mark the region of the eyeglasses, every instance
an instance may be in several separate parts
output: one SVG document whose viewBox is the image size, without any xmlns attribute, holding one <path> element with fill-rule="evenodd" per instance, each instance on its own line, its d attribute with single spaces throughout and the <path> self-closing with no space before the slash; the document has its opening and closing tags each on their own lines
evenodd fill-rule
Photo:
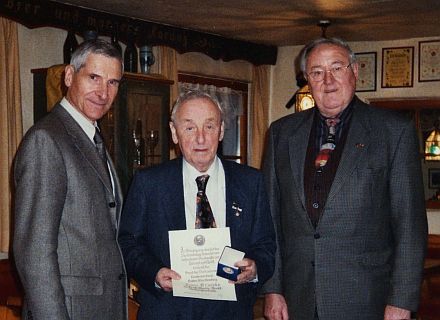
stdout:
<svg viewBox="0 0 440 320">
<path fill-rule="evenodd" d="M 328 70 L 316 69 L 306 74 L 312 79 L 312 80 L 318 82 L 323 80 L 327 72 L 330 72 L 334 78 L 340 79 L 341 78 L 345 75 L 348 69 L 351 65 L 351 63 L 346 66 L 336 66 L 332 67 Z"/>
</svg>

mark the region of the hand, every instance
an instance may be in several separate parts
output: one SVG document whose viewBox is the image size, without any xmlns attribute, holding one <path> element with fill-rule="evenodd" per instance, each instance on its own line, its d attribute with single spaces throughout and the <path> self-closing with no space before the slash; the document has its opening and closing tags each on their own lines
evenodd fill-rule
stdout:
<svg viewBox="0 0 440 320">
<path fill-rule="evenodd" d="M 181 276 L 176 272 L 168 268 L 164 267 L 158 271 L 155 281 L 164 291 L 168 292 L 172 291 L 172 280 L 180 280 Z"/>
<path fill-rule="evenodd" d="M 240 284 L 249 282 L 255 279 L 257 275 L 257 268 L 256 264 L 254 260 L 248 258 L 244 258 L 244 259 L 235 263 L 235 266 L 240 268 L 242 272 L 238 275 L 236 283 L 235 281 L 234 283 L 236 284 Z"/>
<path fill-rule="evenodd" d="M 288 320 L 289 318 L 287 306 L 285 299 L 281 294 L 271 293 L 265 295 L 265 303 L 264 314 L 267 320 Z"/>
<path fill-rule="evenodd" d="M 387 305 L 385 309 L 384 320 L 398 320 L 411 319 L 411 312 L 408 310 L 396 307 L 391 305 Z"/>
</svg>

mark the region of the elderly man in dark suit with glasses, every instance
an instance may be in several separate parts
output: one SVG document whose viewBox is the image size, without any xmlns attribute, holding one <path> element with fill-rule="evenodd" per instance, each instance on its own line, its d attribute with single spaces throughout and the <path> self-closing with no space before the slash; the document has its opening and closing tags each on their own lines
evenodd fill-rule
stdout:
<svg viewBox="0 0 440 320">
<path fill-rule="evenodd" d="M 319 39 L 307 45 L 302 51 L 301 68 L 307 80 L 317 107 L 280 119 L 271 125 L 264 168 L 278 244 L 275 273 L 265 286 L 266 297 L 265 315 L 272 320 L 340 320 L 344 319 L 385 320 L 409 319 L 411 311 L 417 311 L 427 237 L 427 224 L 417 134 L 412 122 L 397 113 L 372 107 L 364 103 L 355 96 L 355 91 L 358 68 L 354 54 L 345 42 L 337 39 Z"/>
</svg>

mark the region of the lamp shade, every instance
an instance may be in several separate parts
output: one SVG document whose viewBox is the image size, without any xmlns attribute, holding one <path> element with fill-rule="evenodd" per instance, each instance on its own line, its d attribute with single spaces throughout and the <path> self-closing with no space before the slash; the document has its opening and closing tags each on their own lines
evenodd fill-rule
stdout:
<svg viewBox="0 0 440 320">
<path fill-rule="evenodd" d="M 429 135 L 425 142 L 425 160 L 440 160 L 440 131 L 436 127 Z"/>
</svg>

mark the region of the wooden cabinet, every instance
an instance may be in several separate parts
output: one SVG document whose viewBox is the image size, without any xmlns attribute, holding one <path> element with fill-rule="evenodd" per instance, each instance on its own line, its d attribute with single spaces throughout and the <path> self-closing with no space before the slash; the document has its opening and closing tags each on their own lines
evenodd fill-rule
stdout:
<svg viewBox="0 0 440 320">
<path fill-rule="evenodd" d="M 169 159 L 170 142 L 168 125 L 170 104 L 170 87 L 174 82 L 157 75 L 149 75 L 126 72 L 119 88 L 118 95 L 110 110 L 99 123 L 108 149 L 114 162 L 124 193 L 127 190 L 134 171 L 139 168 L 158 164 Z M 38 120 L 47 113 L 46 79 L 47 69 L 32 69 L 34 80 L 34 121 Z"/>
</svg>

